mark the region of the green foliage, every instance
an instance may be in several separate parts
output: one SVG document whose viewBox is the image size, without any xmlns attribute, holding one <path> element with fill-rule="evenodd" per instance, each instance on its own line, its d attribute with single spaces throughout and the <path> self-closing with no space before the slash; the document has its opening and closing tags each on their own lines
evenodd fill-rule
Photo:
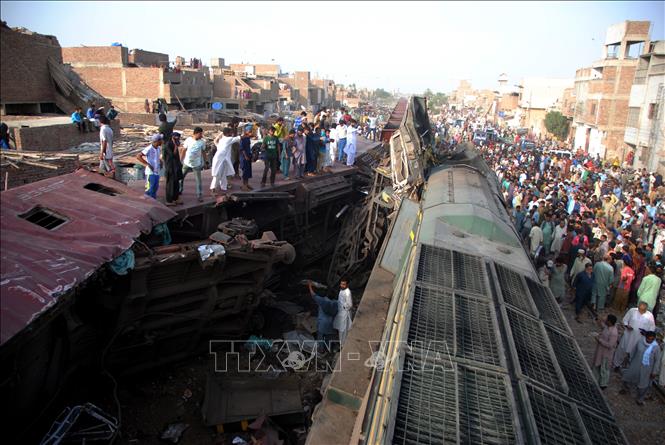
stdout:
<svg viewBox="0 0 665 445">
<path fill-rule="evenodd" d="M 564 140 L 568 134 L 569 124 L 567 118 L 558 111 L 549 111 L 546 116 L 544 123 L 547 130 L 549 132 L 555 136 L 559 139 Z"/>
<path fill-rule="evenodd" d="M 423 94 L 428 100 L 428 108 L 431 110 L 435 110 L 448 103 L 448 96 L 444 93 L 439 92 L 435 93 L 428 88 Z"/>
<path fill-rule="evenodd" d="M 392 94 L 389 92 L 381 88 L 377 88 L 374 92 L 374 97 L 377 99 L 383 99 L 385 100 L 392 99 Z"/>
</svg>

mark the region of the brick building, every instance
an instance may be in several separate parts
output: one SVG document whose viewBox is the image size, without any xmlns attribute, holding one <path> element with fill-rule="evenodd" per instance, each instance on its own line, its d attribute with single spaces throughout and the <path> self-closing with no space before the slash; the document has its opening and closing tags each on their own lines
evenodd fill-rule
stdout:
<svg viewBox="0 0 665 445">
<path fill-rule="evenodd" d="M 509 85 L 508 80 L 508 76 L 505 72 L 499 75 L 497 88 L 494 92 L 495 94 L 494 121 L 500 125 L 504 125 L 513 120 L 518 106 L 520 93 L 516 86 Z"/>
<path fill-rule="evenodd" d="M 169 58 L 168 54 L 147 51 L 140 49 L 133 49 L 129 52 L 128 59 L 129 64 L 133 64 L 142 67 L 158 67 L 167 68 L 169 65 Z"/>
<path fill-rule="evenodd" d="M 48 58 L 52 59 L 58 63 L 62 63 L 61 49 L 56 37 L 32 33 L 24 29 L 11 29 L 3 22 L 0 28 L 0 103 L 2 114 L 38 114 L 44 112 L 56 112 L 56 92 L 48 67 Z"/>
<path fill-rule="evenodd" d="M 640 57 L 649 46 L 650 21 L 625 21 L 608 28 L 601 60 L 595 62 L 589 67 L 577 69 L 575 79 L 575 113 L 573 118 L 574 148 L 580 149 L 605 159 L 618 159 L 622 161 L 627 153 L 624 141 L 631 89 Z"/>
<path fill-rule="evenodd" d="M 73 172 L 80 167 L 78 155 L 67 154 L 59 153 L 53 156 L 44 156 L 33 154 L 16 155 L 3 153 L 0 159 L 0 175 L 3 179 L 3 189 L 9 189 L 53 177 Z"/>
<path fill-rule="evenodd" d="M 573 119 L 575 111 L 576 99 L 574 86 L 569 88 L 565 88 L 562 93 L 557 110 L 567 119 L 569 125 L 568 130 L 568 134 L 565 140 L 567 143 L 571 143 L 573 139 L 574 135 L 572 128 Z"/>
<path fill-rule="evenodd" d="M 193 69 L 183 68 L 177 71 L 168 71 L 161 67 L 138 66 L 158 63 L 163 64 L 165 54 L 134 50 L 132 56 L 134 62 L 130 62 L 130 55 L 127 48 L 122 46 L 103 46 L 101 47 L 72 47 L 62 48 L 62 58 L 64 63 L 70 64 L 74 71 L 82 77 L 86 83 L 111 101 L 119 110 L 129 112 L 144 112 L 146 98 L 150 103 L 161 98 L 173 109 L 179 109 L 181 102 L 187 109 L 208 107 L 212 96 L 212 85 L 207 68 Z"/>
<path fill-rule="evenodd" d="M 518 105 L 518 112 L 520 116 L 520 127 L 529 129 L 530 133 L 536 136 L 544 136 L 547 132 L 544 123 L 547 112 L 561 108 L 559 102 L 566 88 L 571 88 L 574 83 L 573 79 L 541 78 L 525 78 L 521 83 L 521 88 L 520 97 Z"/>
<path fill-rule="evenodd" d="M 650 42 L 647 52 L 640 56 L 630 94 L 624 141 L 631 149 L 635 151 L 634 166 L 638 168 L 646 168 L 650 171 L 659 171 L 665 174 L 665 111 L 663 107 L 665 103 L 665 40 Z"/>
<path fill-rule="evenodd" d="M 470 99 L 470 96 L 474 96 L 473 99 L 475 99 L 474 91 L 471 83 L 467 80 L 461 80 L 457 89 L 452 91 L 450 97 L 450 101 L 451 105 L 461 108 L 465 106 L 465 100 L 467 103 Z"/>
</svg>

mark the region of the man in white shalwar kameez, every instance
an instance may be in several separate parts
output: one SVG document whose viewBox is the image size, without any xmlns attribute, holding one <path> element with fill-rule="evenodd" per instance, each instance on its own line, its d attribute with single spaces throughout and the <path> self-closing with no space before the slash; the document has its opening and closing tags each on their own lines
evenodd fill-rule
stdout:
<svg viewBox="0 0 665 445">
<path fill-rule="evenodd" d="M 535 223 L 531 229 L 529 234 L 530 242 L 530 252 L 532 257 L 535 257 L 537 251 L 543 241 L 543 234 L 542 230 L 539 226 L 539 223 Z"/>
<path fill-rule="evenodd" d="M 623 321 L 625 329 L 620 341 L 619 346 L 615 352 L 613 363 L 615 368 L 620 367 L 623 363 L 626 356 L 632 352 L 635 346 L 642 337 L 640 330 L 651 331 L 655 328 L 654 318 L 651 312 L 647 310 L 647 306 L 646 302 L 639 302 L 638 307 L 629 309 L 624 316 Z"/>
<path fill-rule="evenodd" d="M 232 137 L 232 129 L 227 127 L 215 139 L 217 150 L 213 158 L 211 170 L 212 180 L 210 187 L 211 192 L 214 196 L 218 185 L 222 192 L 226 192 L 228 185 L 227 176 L 235 174 L 231 158 L 231 148 L 234 143 L 240 143 L 240 137 Z"/>
<path fill-rule="evenodd" d="M 562 219 L 559 224 L 554 229 L 552 237 L 552 243 L 550 249 L 554 256 L 554 258 L 557 258 L 561 250 L 563 242 L 563 239 L 567 231 L 567 225 L 566 221 Z"/>
<path fill-rule="evenodd" d="M 648 331 L 643 333 L 641 337 L 630 352 L 631 357 L 630 366 L 624 372 L 622 378 L 622 387 L 621 394 L 625 394 L 629 393 L 632 386 L 636 386 L 638 395 L 637 400 L 637 405 L 644 405 L 644 401 L 652 382 L 660 372 L 661 351 L 660 346 L 656 340 L 656 333 L 652 331 Z"/>
<path fill-rule="evenodd" d="M 347 154 L 347 166 L 353 166 L 355 161 L 358 128 L 356 126 L 357 124 L 355 120 L 351 120 L 351 122 L 346 131 L 346 145 L 343 152 Z"/>
<path fill-rule="evenodd" d="M 338 297 L 338 310 L 333 323 L 333 327 L 338 330 L 339 334 L 340 348 L 343 346 L 349 329 L 350 329 L 352 323 L 351 314 L 351 310 L 353 306 L 352 296 L 346 279 L 342 279 L 340 282 L 340 291 Z"/>
</svg>

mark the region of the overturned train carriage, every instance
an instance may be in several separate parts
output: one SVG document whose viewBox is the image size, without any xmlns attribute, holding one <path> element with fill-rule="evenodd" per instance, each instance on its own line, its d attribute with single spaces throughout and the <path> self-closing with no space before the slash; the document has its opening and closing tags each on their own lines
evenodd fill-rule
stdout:
<svg viewBox="0 0 665 445">
<path fill-rule="evenodd" d="M 385 353 L 397 359 L 381 373 L 378 382 L 386 383 L 392 371 L 397 374 L 379 396 L 374 397 L 364 424 L 367 443 L 554 443 L 558 444 L 625 443 L 623 434 L 614 421 L 610 410 L 550 290 L 541 285 L 526 253 L 519 242 L 501 200 L 495 178 L 473 148 L 469 147 L 448 164 L 433 171 L 426 186 L 420 207 L 421 217 L 414 245 L 401 273 L 406 274 L 404 284 L 393 297 L 398 299 L 396 309 L 405 315 L 402 322 L 392 328 L 400 331 Z M 385 413 L 390 421 L 383 424 L 379 421 Z"/>
<path fill-rule="evenodd" d="M 2 426 L 15 444 L 34 434 L 32 425 L 41 418 L 50 418 L 60 410 L 58 400 L 67 382 L 81 370 L 107 369 L 117 376 L 151 368 L 207 350 L 206 339 L 236 337 L 262 321 L 255 310 L 261 301 L 265 284 L 277 264 L 291 264 L 295 259 L 295 248 L 266 231 L 261 238 L 255 225 L 250 230 L 254 235 L 240 231 L 231 232 L 224 222 L 211 237 L 225 242 L 223 253 L 202 260 L 199 246 L 214 244 L 211 239 L 163 246 L 164 233 L 156 235 L 155 227 L 163 228 L 176 214 L 156 201 L 144 198 L 123 185 L 83 170 L 3 192 L 2 219 L 2 332 L 0 386 L 4 414 Z"/>
<path fill-rule="evenodd" d="M 338 373 L 334 375 L 316 412 L 308 443 L 425 444 L 449 443 L 618 444 L 627 443 L 560 309 L 549 289 L 542 286 L 505 210 L 496 177 L 471 145 L 464 145 L 442 165 L 433 169 L 423 188 L 421 201 L 404 199 L 383 246 L 341 354 Z"/>
</svg>

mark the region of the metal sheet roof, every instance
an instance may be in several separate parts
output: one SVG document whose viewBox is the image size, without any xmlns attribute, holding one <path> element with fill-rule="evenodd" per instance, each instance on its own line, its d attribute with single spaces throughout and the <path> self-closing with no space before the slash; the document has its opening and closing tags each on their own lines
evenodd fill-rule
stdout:
<svg viewBox="0 0 665 445">
<path fill-rule="evenodd" d="M 177 214 L 157 201 L 131 190 L 122 184 L 86 170 L 80 171 L 48 179 L 5 191 L 1 193 L 0 234 L 1 247 L 0 312 L 0 345 L 6 342 L 59 300 L 60 296 L 81 283 L 105 263 L 115 258 L 131 246 L 140 234 L 150 232 L 154 225 L 167 221 Z M 65 221 L 49 220 L 51 229 L 45 228 L 44 213 Z M 33 222 L 24 218 L 40 208 L 44 212 L 30 218 Z"/>
</svg>

